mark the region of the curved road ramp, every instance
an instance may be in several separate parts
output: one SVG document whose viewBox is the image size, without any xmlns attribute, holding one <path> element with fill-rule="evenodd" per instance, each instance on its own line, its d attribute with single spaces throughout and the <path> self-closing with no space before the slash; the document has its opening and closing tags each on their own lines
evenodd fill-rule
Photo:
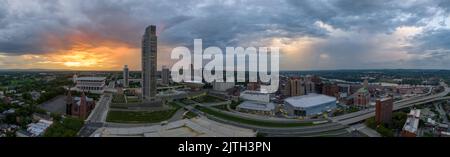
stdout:
<svg viewBox="0 0 450 157">
<path fill-rule="evenodd" d="M 250 129 L 247 129 L 225 124 L 220 123 L 210 120 L 206 118 L 194 118 L 192 119 L 185 119 L 165 124 L 149 126 L 133 127 L 124 128 L 110 127 L 103 127 L 96 130 L 90 137 L 256 137 L 256 132 Z"/>
</svg>

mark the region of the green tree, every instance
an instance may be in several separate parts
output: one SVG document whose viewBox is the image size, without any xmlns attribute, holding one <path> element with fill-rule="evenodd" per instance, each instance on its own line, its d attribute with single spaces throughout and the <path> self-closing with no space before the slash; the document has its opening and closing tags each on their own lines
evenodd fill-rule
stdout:
<svg viewBox="0 0 450 157">
<path fill-rule="evenodd" d="M 392 129 L 387 128 L 383 125 L 379 125 L 376 130 L 376 131 L 382 135 L 382 136 L 387 137 L 393 137 L 394 135 L 394 131 L 393 133 Z"/>
<path fill-rule="evenodd" d="M 396 112 L 393 114 L 391 128 L 394 129 L 402 129 L 404 124 L 405 124 L 407 118 L 407 114 L 404 112 Z"/>
<path fill-rule="evenodd" d="M 76 136 L 78 132 L 82 127 L 84 125 L 84 121 L 80 119 L 67 117 L 68 118 L 64 118 L 62 122 L 58 121 L 54 121 L 53 125 L 50 126 L 44 134 L 43 136 L 46 137 L 72 137 Z"/>
<path fill-rule="evenodd" d="M 26 92 L 27 93 L 23 93 L 22 96 L 22 98 L 25 100 L 32 100 L 32 95 L 31 94 Z"/>
</svg>

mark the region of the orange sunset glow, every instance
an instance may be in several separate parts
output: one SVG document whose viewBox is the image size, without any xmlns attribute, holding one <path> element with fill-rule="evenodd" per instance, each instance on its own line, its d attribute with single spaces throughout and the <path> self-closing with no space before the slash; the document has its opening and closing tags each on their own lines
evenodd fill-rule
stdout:
<svg viewBox="0 0 450 157">
<path fill-rule="evenodd" d="M 117 70 L 122 68 L 126 64 L 132 69 L 140 69 L 140 48 L 118 41 L 99 38 L 96 34 L 88 34 L 84 32 L 77 32 L 63 37 L 50 34 L 45 36 L 41 43 L 47 46 L 50 51 L 42 54 L 27 54 L 16 56 L 7 56 L 8 60 L 18 60 L 25 61 L 25 64 L 16 65 L 12 64 L 8 65 L 12 67 L 20 69 L 31 68 L 54 69 L 83 70 Z"/>
</svg>

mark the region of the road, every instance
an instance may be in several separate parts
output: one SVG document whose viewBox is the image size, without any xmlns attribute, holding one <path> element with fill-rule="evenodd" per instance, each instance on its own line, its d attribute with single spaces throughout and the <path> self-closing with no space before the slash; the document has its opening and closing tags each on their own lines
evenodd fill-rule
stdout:
<svg viewBox="0 0 450 157">
<path fill-rule="evenodd" d="M 445 96 L 450 92 L 450 87 L 449 89 L 447 85 L 445 85 L 445 90 L 442 92 L 437 94 L 412 98 L 405 101 L 405 100 L 398 101 L 394 102 L 393 110 L 397 110 L 410 107 L 416 105 L 442 100 L 446 100 L 450 99 L 450 97 Z M 347 125 L 359 122 L 369 118 L 375 116 L 375 109 L 373 108 L 369 108 L 371 109 L 367 109 L 360 111 L 344 115 L 330 118 L 331 121 L 339 123 L 345 125 Z"/>
<path fill-rule="evenodd" d="M 196 109 L 192 106 L 188 105 L 178 104 L 184 106 L 184 108 L 190 111 L 195 113 L 200 116 L 219 122 L 240 127 L 252 129 L 264 134 L 267 136 L 275 137 L 280 136 L 286 137 L 301 136 L 305 137 L 322 136 L 345 136 L 350 133 L 346 130 L 347 126 L 342 125 L 338 123 L 328 123 L 317 125 L 310 126 L 292 127 L 267 127 L 245 124 L 233 121 L 226 120 L 212 115 L 209 115 Z M 212 109 L 214 108 L 209 108 Z"/>
<path fill-rule="evenodd" d="M 112 94 L 110 93 L 106 93 L 102 95 L 100 99 L 97 103 L 95 107 L 92 111 L 88 118 L 86 120 L 87 123 L 104 123 L 106 120 L 107 113 L 109 109 L 109 106 L 112 100 Z"/>
<path fill-rule="evenodd" d="M 188 106 L 181 104 L 186 109 L 197 114 L 222 123 L 253 129 L 268 136 L 281 136 L 285 137 L 296 136 L 304 136 L 308 137 L 319 136 L 351 136 L 357 130 L 371 137 L 380 136 L 377 133 L 362 126 L 358 125 L 349 126 L 349 125 L 362 121 L 371 117 L 375 116 L 375 109 L 372 108 L 344 115 L 330 118 L 331 122 L 312 126 L 294 127 L 266 127 L 250 125 L 227 120 L 203 113 L 192 106 Z M 450 91 L 446 84 L 443 92 L 433 95 L 427 94 L 412 98 L 402 100 L 394 103 L 394 111 L 416 105 L 434 101 L 450 99 L 450 97 L 445 97 Z M 93 124 L 103 123 L 107 115 L 101 111 L 107 111 L 108 103 L 101 103 L 93 110 L 95 110 L 88 119 Z M 106 96 L 105 102 L 111 101 L 112 96 Z"/>
<path fill-rule="evenodd" d="M 339 134 L 344 135 L 347 133 L 352 132 L 353 129 L 348 130 L 348 125 L 356 123 L 362 121 L 371 117 L 375 116 L 375 108 L 371 108 L 360 111 L 336 117 L 329 118 L 333 122 L 324 124 L 312 126 L 300 127 L 279 128 L 255 126 L 229 121 L 215 117 L 211 115 L 204 115 L 209 118 L 220 122 L 256 130 L 261 133 L 269 134 L 267 136 L 310 136 L 335 135 Z M 416 105 L 435 101 L 444 100 L 450 99 L 450 97 L 445 97 L 450 91 L 447 85 L 444 84 L 445 90 L 442 92 L 437 94 L 431 95 L 428 93 L 424 95 L 395 102 L 393 109 L 396 110 L 409 107 Z M 380 136 L 372 130 L 356 125 L 357 130 L 369 136 Z M 201 112 L 197 110 L 196 112 Z"/>
<path fill-rule="evenodd" d="M 353 125 L 350 127 L 352 130 L 356 130 L 368 136 L 369 137 L 381 137 L 381 135 L 376 131 L 368 127 L 363 123 L 358 123 L 360 124 Z"/>
<path fill-rule="evenodd" d="M 442 104 L 438 104 L 437 103 L 436 108 L 439 113 L 441 118 L 442 117 L 443 118 L 443 122 L 444 124 L 448 124 L 447 114 L 445 110 L 443 109 Z"/>
<path fill-rule="evenodd" d="M 109 106 L 112 100 L 112 94 L 110 93 L 104 93 L 100 98 L 95 107 L 85 121 L 85 124 L 81 129 L 78 134 L 78 136 L 83 137 L 89 137 L 93 132 L 99 128 L 104 126 L 109 108 Z"/>
</svg>

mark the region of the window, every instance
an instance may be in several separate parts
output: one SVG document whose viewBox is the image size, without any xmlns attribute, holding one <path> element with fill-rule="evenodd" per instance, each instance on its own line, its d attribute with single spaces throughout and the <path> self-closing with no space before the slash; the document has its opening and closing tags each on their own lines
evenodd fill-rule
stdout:
<svg viewBox="0 0 450 157">
<path fill-rule="evenodd" d="M 306 116 L 306 111 L 302 110 L 294 110 L 294 115 L 299 116 Z"/>
</svg>

